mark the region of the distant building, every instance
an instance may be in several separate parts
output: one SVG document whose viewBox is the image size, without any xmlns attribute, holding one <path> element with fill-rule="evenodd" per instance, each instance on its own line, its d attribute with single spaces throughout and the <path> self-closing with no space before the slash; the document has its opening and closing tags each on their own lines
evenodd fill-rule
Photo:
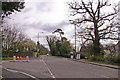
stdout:
<svg viewBox="0 0 120 80">
<path fill-rule="evenodd" d="M 116 45 L 115 47 L 116 51 L 116 55 L 120 55 L 120 40 Z"/>
</svg>

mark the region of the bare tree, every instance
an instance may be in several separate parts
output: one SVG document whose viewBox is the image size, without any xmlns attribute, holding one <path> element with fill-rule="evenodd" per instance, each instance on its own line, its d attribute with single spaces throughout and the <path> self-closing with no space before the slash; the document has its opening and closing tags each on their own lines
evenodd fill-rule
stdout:
<svg viewBox="0 0 120 80">
<path fill-rule="evenodd" d="M 11 53 L 13 52 L 14 53 L 21 45 L 23 41 L 28 41 L 26 35 L 25 36 L 22 32 L 21 34 L 21 31 L 16 28 L 15 27 L 15 26 L 12 27 L 7 25 L 6 27 L 4 24 L 3 31 L 3 37 L 2 41 L 3 45 L 2 44 L 3 50 L 3 55 L 4 53 L 4 52 L 8 54 L 5 55 L 9 56 L 9 51 L 13 51 Z"/>
<path fill-rule="evenodd" d="M 117 6 L 114 5 L 114 6 L 109 3 L 109 0 L 89 0 L 88 2 L 84 0 L 85 1 L 81 0 L 80 0 L 78 1 L 71 2 L 68 4 L 71 11 L 71 16 L 74 16 L 72 17 L 76 19 L 70 20 L 71 22 L 72 20 L 72 24 L 74 24 L 78 26 L 79 28 L 80 26 L 82 30 L 79 31 L 78 35 L 83 37 L 84 39 L 88 40 L 92 40 L 93 42 L 94 54 L 96 55 L 100 54 L 100 40 L 107 39 L 117 40 L 118 39 L 116 35 L 116 31 L 117 31 L 115 26 L 118 24 L 116 20 L 117 20 L 117 16 L 118 12 L 117 7 L 119 6 L 115 5 Z M 103 11 L 105 10 L 108 9 L 107 11 L 110 11 L 108 12 Z M 110 9 L 112 10 L 109 10 Z"/>
</svg>

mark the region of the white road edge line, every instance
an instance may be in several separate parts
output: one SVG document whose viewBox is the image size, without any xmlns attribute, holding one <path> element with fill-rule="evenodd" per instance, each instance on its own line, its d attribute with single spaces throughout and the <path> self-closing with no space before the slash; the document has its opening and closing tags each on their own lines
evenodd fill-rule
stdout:
<svg viewBox="0 0 120 80">
<path fill-rule="evenodd" d="M 37 80 L 37 78 L 27 73 L 21 71 L 11 70 L 13 69 L 2 68 L 10 72 L 17 72 L 25 75 Z"/>
<path fill-rule="evenodd" d="M 20 72 L 22 71 L 18 72 L 21 73 L 30 77 L 34 79 L 38 79 L 37 78 L 31 75 L 24 72 Z"/>
<path fill-rule="evenodd" d="M 9 69 L 6 69 L 7 71 L 12 72 L 19 72 L 14 70 Z"/>
<path fill-rule="evenodd" d="M 43 58 L 42 59 L 43 62 L 47 68 L 49 72 L 52 77 L 52 78 L 56 78 L 55 77 L 47 65 Z"/>
</svg>

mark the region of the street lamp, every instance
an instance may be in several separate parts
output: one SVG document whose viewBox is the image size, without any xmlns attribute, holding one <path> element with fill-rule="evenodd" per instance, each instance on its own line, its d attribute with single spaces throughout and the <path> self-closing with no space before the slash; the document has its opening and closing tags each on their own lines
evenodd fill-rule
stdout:
<svg viewBox="0 0 120 80">
<path fill-rule="evenodd" d="M 75 28 L 75 58 L 76 56 L 76 30 L 77 22 L 72 20 L 69 20 L 71 24 L 74 24 Z"/>
<path fill-rule="evenodd" d="M 40 46 L 39 35 L 41 33 L 45 33 L 43 32 L 38 32 L 38 36 L 37 47 L 37 52 L 40 53 Z"/>
</svg>

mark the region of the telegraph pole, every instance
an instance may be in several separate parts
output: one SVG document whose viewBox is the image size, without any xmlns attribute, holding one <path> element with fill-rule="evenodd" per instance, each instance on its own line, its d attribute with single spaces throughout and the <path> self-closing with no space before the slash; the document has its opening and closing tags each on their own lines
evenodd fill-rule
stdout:
<svg viewBox="0 0 120 80">
<path fill-rule="evenodd" d="M 75 34 L 74 32 L 75 36 L 75 57 L 76 59 L 76 54 L 77 56 L 76 51 L 76 30 L 77 22 L 75 21 L 69 20 L 71 24 L 74 24 L 75 28 Z"/>
<path fill-rule="evenodd" d="M 37 52 L 40 53 L 41 46 L 40 43 L 40 38 L 39 40 L 40 33 L 45 33 L 43 32 L 38 32 L 38 36 L 37 47 Z"/>
<path fill-rule="evenodd" d="M 40 48 L 39 38 L 39 34 L 38 32 L 38 36 L 37 47 L 37 57 L 38 57 L 40 50 L 39 46 Z"/>
<path fill-rule="evenodd" d="M 76 23 L 75 25 L 75 58 L 76 56 Z"/>
</svg>

